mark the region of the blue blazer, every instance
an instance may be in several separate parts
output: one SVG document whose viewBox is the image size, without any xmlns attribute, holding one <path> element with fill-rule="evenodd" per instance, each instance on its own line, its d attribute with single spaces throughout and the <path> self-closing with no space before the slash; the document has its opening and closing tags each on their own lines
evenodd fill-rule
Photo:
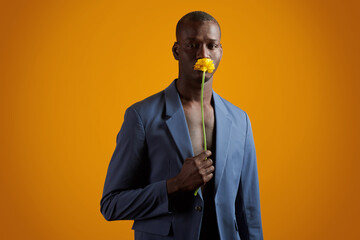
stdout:
<svg viewBox="0 0 360 240">
<path fill-rule="evenodd" d="M 123 124 L 117 136 L 117 144 L 109 165 L 101 201 L 101 212 L 106 220 L 134 220 L 135 240 L 158 240 L 162 239 L 195 240 L 199 238 L 203 213 L 201 209 L 203 202 L 201 190 L 195 198 L 193 192 L 180 193 L 171 199 L 167 196 L 166 180 L 175 176 L 180 172 L 184 159 L 194 156 L 190 137 L 185 116 L 177 89 L 174 81 L 166 89 L 131 106 L 126 110 Z M 215 173 L 215 204 L 220 237 L 224 240 L 263 239 L 260 210 L 259 187 L 255 148 L 251 126 L 249 118 L 245 112 L 219 96 L 213 91 L 216 130 Z"/>
</svg>

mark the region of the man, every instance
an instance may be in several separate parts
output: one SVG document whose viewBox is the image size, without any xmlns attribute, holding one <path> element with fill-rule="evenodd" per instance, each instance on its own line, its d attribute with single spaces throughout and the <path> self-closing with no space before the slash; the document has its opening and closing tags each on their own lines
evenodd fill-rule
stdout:
<svg viewBox="0 0 360 240">
<path fill-rule="evenodd" d="M 176 41 L 172 49 L 174 57 L 179 62 L 179 76 L 166 89 L 129 107 L 126 111 L 123 124 L 117 138 L 117 144 L 109 166 L 101 202 L 101 211 L 107 221 L 125 219 L 134 220 L 135 239 L 157 240 L 162 239 L 194 240 L 203 239 L 209 240 L 216 239 L 230 240 L 235 239 L 263 239 L 260 211 L 259 191 L 255 150 L 250 121 L 246 113 L 222 98 L 212 90 L 213 76 L 219 65 L 222 55 L 221 36 L 219 24 L 213 17 L 206 13 L 197 11 L 189 13 L 178 22 L 176 30 Z M 200 96 L 202 72 L 193 70 L 194 63 L 201 58 L 209 58 L 213 60 L 216 69 L 211 73 L 206 73 L 204 92 L 204 107 L 206 134 L 209 151 L 203 151 L 203 143 Z M 200 187 L 198 194 L 193 193 Z"/>
</svg>

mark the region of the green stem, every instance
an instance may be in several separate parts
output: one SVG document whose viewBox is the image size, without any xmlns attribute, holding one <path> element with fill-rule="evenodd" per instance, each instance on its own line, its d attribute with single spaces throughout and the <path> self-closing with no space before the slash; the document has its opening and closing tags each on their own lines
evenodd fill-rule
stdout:
<svg viewBox="0 0 360 240">
<path fill-rule="evenodd" d="M 208 150 L 207 149 L 206 140 L 206 135 L 204 119 L 204 106 L 203 102 L 204 88 L 205 72 L 204 70 L 203 72 L 202 82 L 201 89 L 201 107 L 202 123 L 203 132 L 204 142 L 204 151 Z M 198 191 L 199 191 L 200 188 L 199 188 L 195 191 L 194 196 L 196 196 Z M 205 160 L 207 159 L 206 157 Z"/>
<path fill-rule="evenodd" d="M 202 84 L 201 89 L 201 106 L 202 122 L 203 129 L 204 143 L 204 151 L 208 150 L 207 149 L 206 140 L 206 135 L 204 119 L 204 106 L 203 102 L 204 88 L 205 72 L 204 70 L 203 72 Z"/>
</svg>

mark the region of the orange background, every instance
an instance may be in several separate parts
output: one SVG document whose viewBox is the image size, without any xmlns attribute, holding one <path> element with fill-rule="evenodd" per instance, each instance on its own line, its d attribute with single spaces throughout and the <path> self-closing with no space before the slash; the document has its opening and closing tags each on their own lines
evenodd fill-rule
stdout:
<svg viewBox="0 0 360 240">
<path fill-rule="evenodd" d="M 1 110 L 0 227 L 1 239 L 133 239 L 132 221 L 107 222 L 100 213 L 100 199 L 108 165 L 114 149 L 116 136 L 121 126 L 125 109 L 132 104 L 167 87 L 177 75 L 177 62 L 173 59 L 171 48 L 175 38 L 175 24 L 185 13 L 195 10 L 206 10 L 218 20 L 222 28 L 223 59 L 214 79 L 214 91 L 249 113 L 252 124 L 258 159 L 264 239 L 286 240 L 309 239 L 358 239 L 360 190 L 359 158 L 360 28 L 360 8 L 358 0 L 326 1 L 316 0 L 200 1 L 9 1 L 0 2 L 0 98 Z"/>
</svg>

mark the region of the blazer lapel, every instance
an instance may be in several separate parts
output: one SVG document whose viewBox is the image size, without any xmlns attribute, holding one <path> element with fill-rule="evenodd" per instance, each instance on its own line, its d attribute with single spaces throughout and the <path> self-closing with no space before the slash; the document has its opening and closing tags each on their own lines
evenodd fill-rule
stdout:
<svg viewBox="0 0 360 240">
<path fill-rule="evenodd" d="M 215 108 L 216 130 L 216 151 L 215 184 L 215 195 L 216 195 L 218 187 L 221 182 L 226 164 L 228 152 L 232 124 L 232 120 L 228 116 L 228 112 L 221 98 L 213 90 L 213 96 Z"/>
<path fill-rule="evenodd" d="M 194 155 L 189 132 L 184 112 L 179 94 L 176 88 L 175 81 L 177 80 L 174 80 L 169 87 L 165 89 L 165 100 L 166 108 L 165 112 L 167 120 L 166 119 L 166 124 L 173 139 L 177 147 L 182 158 L 182 162 L 189 157 L 193 157 Z M 202 194 L 201 187 L 198 192 L 199 197 L 203 200 Z M 179 166 L 180 168 L 183 166 Z"/>
<path fill-rule="evenodd" d="M 184 112 L 180 98 L 175 85 L 175 79 L 165 91 L 166 116 L 167 117 L 166 124 L 173 139 L 179 151 L 182 158 L 182 162 L 189 157 L 193 157 L 194 155 L 188 128 Z"/>
</svg>

